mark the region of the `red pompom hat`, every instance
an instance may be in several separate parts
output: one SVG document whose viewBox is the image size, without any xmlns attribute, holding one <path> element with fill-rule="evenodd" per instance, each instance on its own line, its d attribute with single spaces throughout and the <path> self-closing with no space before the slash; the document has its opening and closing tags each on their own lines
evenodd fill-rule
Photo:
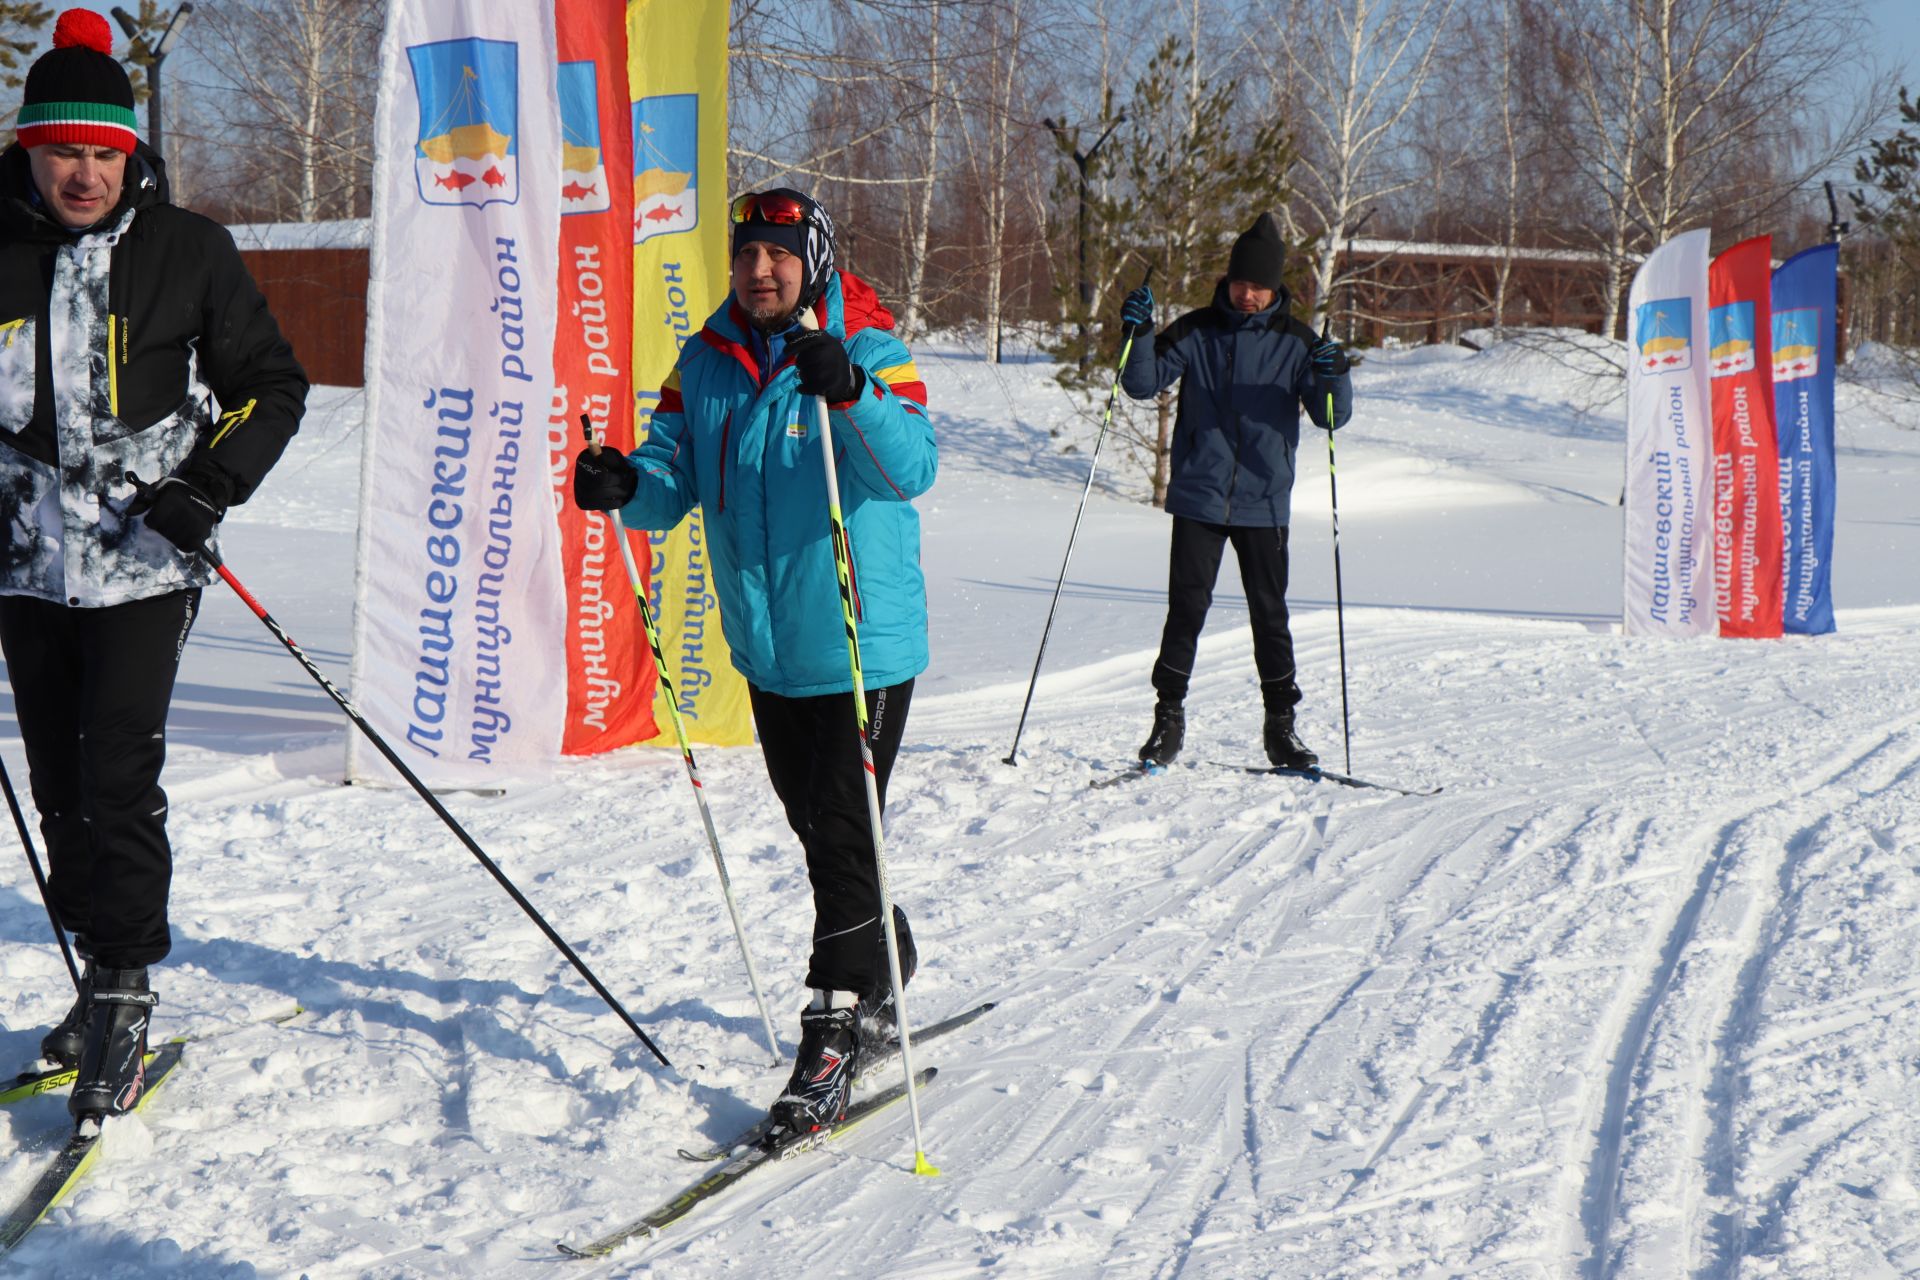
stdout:
<svg viewBox="0 0 1920 1280">
<path fill-rule="evenodd" d="M 21 144 L 29 148 L 57 142 L 105 146 L 131 153 L 137 140 L 132 87 L 125 71 L 111 53 L 113 36 L 105 18 L 89 10 L 74 8 L 61 13 L 54 28 L 53 49 L 38 59 L 28 72 L 16 133 Z"/>
</svg>

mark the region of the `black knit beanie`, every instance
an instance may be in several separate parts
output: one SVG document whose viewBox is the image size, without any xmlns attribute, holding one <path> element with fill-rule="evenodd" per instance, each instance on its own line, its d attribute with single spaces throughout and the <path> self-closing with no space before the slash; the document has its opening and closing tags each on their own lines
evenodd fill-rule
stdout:
<svg viewBox="0 0 1920 1280">
<path fill-rule="evenodd" d="M 733 224 L 732 251 L 735 255 L 748 243 L 759 241 L 775 244 L 802 259 L 803 269 L 799 306 L 810 307 L 823 293 L 835 263 L 833 224 L 825 209 L 809 196 L 790 188 L 775 188 L 764 192 L 750 193 L 734 201 L 731 207 Z M 776 224 L 758 215 L 756 202 L 764 198 L 788 201 L 804 210 L 804 220 L 798 223 Z"/>
<path fill-rule="evenodd" d="M 63 12 L 56 22 L 52 49 L 37 60 L 27 74 L 17 128 L 18 141 L 27 148 L 56 143 L 99 145 L 131 153 L 137 140 L 132 89 L 127 73 L 111 55 L 112 35 L 105 19 L 89 10 L 75 8 Z"/>
<path fill-rule="evenodd" d="M 1227 277 L 1229 281 L 1239 280 L 1276 291 L 1282 289 L 1285 247 L 1279 226 L 1271 213 L 1262 213 L 1250 228 L 1235 241 L 1228 264 Z"/>
</svg>

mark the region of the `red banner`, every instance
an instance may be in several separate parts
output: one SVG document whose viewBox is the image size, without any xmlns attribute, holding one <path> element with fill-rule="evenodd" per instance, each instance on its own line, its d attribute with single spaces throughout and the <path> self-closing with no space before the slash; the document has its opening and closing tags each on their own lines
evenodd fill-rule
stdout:
<svg viewBox="0 0 1920 1280">
<path fill-rule="evenodd" d="M 568 704 L 561 746 L 565 754 L 594 754 L 649 739 L 657 733 L 652 711 L 656 672 L 615 537 L 627 535 L 643 574 L 651 554 L 645 534 L 621 534 L 613 516 L 578 511 L 570 497 L 571 461 L 581 446 L 580 415 L 586 413 L 609 448 L 632 449 L 632 129 L 627 86 L 626 0 L 556 0 L 562 138 L 559 309 L 554 355 L 555 391 L 549 430 L 552 471 L 564 556 L 569 619 L 566 634 Z"/>
<path fill-rule="evenodd" d="M 1773 412 L 1770 236 L 1760 236 L 1735 244 L 1713 260 L 1709 273 L 1709 345 L 1715 478 L 1714 505 L 1715 585 L 1722 636 L 1760 638 L 1782 635 L 1781 577 L 1783 530 L 1780 515 L 1778 448 Z"/>
</svg>

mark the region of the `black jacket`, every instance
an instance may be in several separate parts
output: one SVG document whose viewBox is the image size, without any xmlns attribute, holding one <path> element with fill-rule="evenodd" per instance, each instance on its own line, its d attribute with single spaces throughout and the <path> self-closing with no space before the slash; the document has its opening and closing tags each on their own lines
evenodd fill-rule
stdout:
<svg viewBox="0 0 1920 1280">
<path fill-rule="evenodd" d="M 211 572 L 125 513 L 135 492 L 123 476 L 130 469 L 149 482 L 169 473 L 186 474 L 224 503 L 248 498 L 298 429 L 309 385 L 224 227 L 170 204 L 162 163 L 142 143 L 129 158 L 121 205 L 94 228 L 73 232 L 53 221 L 34 191 L 26 150 L 16 144 L 0 154 L 0 491 L 0 518 L 7 540 L 0 552 L 0 594 L 20 594 L 85 606 L 117 603 L 205 582 Z"/>
<path fill-rule="evenodd" d="M 1308 361 L 1314 332 L 1289 313 L 1290 295 L 1283 288 L 1271 309 L 1249 316 L 1232 309 L 1226 280 L 1220 281 L 1211 306 L 1187 313 L 1148 343 L 1136 340 L 1122 375 L 1122 387 L 1135 399 L 1148 399 L 1177 381 L 1181 382 L 1165 508 L 1171 514 L 1215 524 L 1249 527 L 1287 526 L 1302 403 L 1316 425 L 1327 426 L 1327 395 L 1334 396 L 1334 426 L 1344 425 L 1352 413 L 1350 376 L 1321 380 Z"/>
</svg>

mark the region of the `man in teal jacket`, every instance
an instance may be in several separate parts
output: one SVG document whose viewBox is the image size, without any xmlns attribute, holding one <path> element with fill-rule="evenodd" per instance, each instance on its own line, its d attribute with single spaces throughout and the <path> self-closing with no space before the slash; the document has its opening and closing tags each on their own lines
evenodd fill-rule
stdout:
<svg viewBox="0 0 1920 1280">
<path fill-rule="evenodd" d="M 879 909 L 879 891 L 854 709 L 814 396 L 829 404 L 868 703 L 869 743 L 882 799 L 903 731 L 914 679 L 928 664 L 925 585 L 919 563 L 920 523 L 911 502 L 935 481 L 937 452 L 922 385 L 908 349 L 891 333 L 893 318 L 863 281 L 834 267 L 831 221 L 817 203 L 797 191 L 775 188 L 733 202 L 732 294 L 684 349 L 661 391 L 648 436 L 632 455 L 582 453 L 576 461 L 574 496 L 583 509 L 617 509 L 628 528 L 662 530 L 675 526 L 697 502 L 703 509 L 723 628 L 734 665 L 746 679 L 770 779 L 806 852 L 817 912 L 800 1048 L 793 1076 L 773 1109 L 776 1122 L 805 1132 L 842 1117 L 863 1050 L 889 1033 L 893 1014 Z M 916 955 L 903 913 L 896 911 L 903 974 L 911 975 Z M 797 322 L 804 307 L 819 325 L 811 332 Z"/>
</svg>

